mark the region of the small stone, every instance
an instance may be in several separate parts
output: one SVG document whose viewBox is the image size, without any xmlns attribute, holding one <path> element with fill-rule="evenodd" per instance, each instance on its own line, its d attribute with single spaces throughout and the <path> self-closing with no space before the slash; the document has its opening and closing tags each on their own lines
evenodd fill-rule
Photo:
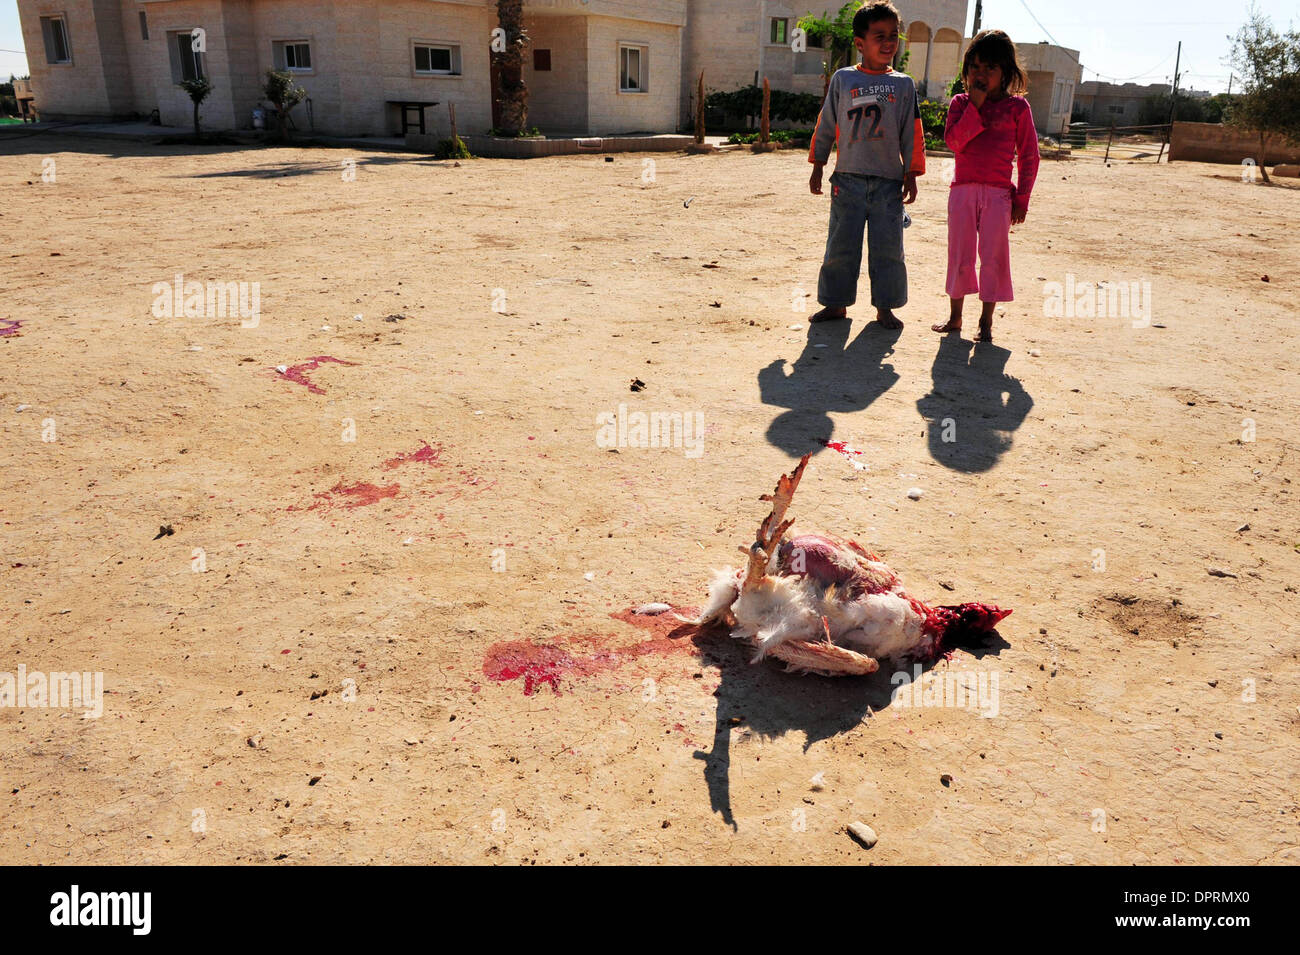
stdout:
<svg viewBox="0 0 1300 955">
<path fill-rule="evenodd" d="M 648 603 L 637 608 L 633 611 L 634 615 L 647 615 L 656 616 L 667 612 L 672 609 L 670 605 L 663 603 Z"/>
<path fill-rule="evenodd" d="M 1220 732 L 1215 732 L 1214 735 L 1216 739 L 1222 740 L 1224 735 Z"/>
<path fill-rule="evenodd" d="M 823 791 L 825 787 L 824 772 L 818 772 L 810 781 L 810 789 L 815 792 Z"/>
<path fill-rule="evenodd" d="M 874 830 L 869 826 L 861 822 L 853 822 L 847 826 L 847 831 L 855 840 L 861 844 L 863 848 L 870 849 L 877 843 L 878 837 Z"/>
<path fill-rule="evenodd" d="M 912 487 L 907 493 L 907 497 L 912 500 L 919 500 L 923 496 L 924 490 L 918 487 Z"/>
<path fill-rule="evenodd" d="M 589 582 L 594 581 L 595 577 L 595 572 L 588 572 L 583 575 L 584 579 Z"/>
<path fill-rule="evenodd" d="M 1208 570 L 1208 574 L 1215 577 L 1224 578 L 1232 578 L 1236 579 L 1237 575 L 1221 568 L 1215 567 L 1210 567 Z"/>
<path fill-rule="evenodd" d="M 945 787 L 950 787 L 953 780 L 952 774 L 945 774 L 947 773 L 941 775 L 940 780 L 941 784 Z"/>
<path fill-rule="evenodd" d="M 1038 349 L 1030 349 L 1028 353 L 1031 357 L 1035 357 L 1036 358 L 1041 356 L 1041 351 Z"/>
<path fill-rule="evenodd" d="M 1250 530 L 1250 523 L 1244 523 L 1236 529 L 1236 533 L 1241 533 Z"/>
</svg>

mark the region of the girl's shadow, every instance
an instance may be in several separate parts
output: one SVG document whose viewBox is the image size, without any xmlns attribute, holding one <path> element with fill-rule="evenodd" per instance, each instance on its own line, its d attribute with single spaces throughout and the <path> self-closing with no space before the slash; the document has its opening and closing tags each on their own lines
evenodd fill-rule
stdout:
<svg viewBox="0 0 1300 955">
<path fill-rule="evenodd" d="M 934 460 L 954 470 L 970 473 L 984 472 L 993 468 L 1012 443 L 1012 433 L 1021 426 L 1033 406 L 1033 399 L 1024 389 L 1020 380 L 1004 372 L 1011 351 L 989 343 L 971 343 L 950 332 L 943 337 L 932 366 L 932 391 L 917 402 L 917 408 L 927 422 L 929 450 Z"/>
<path fill-rule="evenodd" d="M 827 413 L 862 411 L 900 380 L 892 365 L 884 364 L 900 334 L 871 321 L 852 342 L 848 342 L 851 324 L 848 320 L 811 325 L 803 352 L 786 374 L 784 359 L 777 359 L 757 373 L 761 399 L 764 404 L 790 409 L 774 418 L 767 431 L 767 440 L 793 457 L 820 452 L 833 435 L 834 425 Z"/>
</svg>

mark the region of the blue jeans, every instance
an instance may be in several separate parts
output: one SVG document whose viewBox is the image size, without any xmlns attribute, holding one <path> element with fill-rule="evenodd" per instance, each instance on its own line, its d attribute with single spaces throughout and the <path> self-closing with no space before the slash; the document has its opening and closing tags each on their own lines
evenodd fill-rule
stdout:
<svg viewBox="0 0 1300 955">
<path fill-rule="evenodd" d="M 835 171 L 830 178 L 832 198 L 828 238 L 818 284 L 818 302 L 824 306 L 845 307 L 855 304 L 861 265 L 864 228 L 867 232 L 868 264 L 872 306 L 891 310 L 907 303 L 907 276 L 903 250 L 903 181 Z"/>
</svg>

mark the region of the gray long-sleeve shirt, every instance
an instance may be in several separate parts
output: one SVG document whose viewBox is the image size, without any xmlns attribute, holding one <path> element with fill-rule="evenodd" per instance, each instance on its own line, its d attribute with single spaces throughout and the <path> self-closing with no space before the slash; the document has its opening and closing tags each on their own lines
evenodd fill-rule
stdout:
<svg viewBox="0 0 1300 955">
<path fill-rule="evenodd" d="M 840 69 L 833 74 L 810 146 L 809 162 L 825 164 L 829 158 L 832 145 L 838 143 L 837 171 L 902 180 L 906 173 L 923 174 L 925 169 L 924 136 L 914 82 L 909 75 L 892 70 L 878 74 L 859 66 Z"/>
</svg>

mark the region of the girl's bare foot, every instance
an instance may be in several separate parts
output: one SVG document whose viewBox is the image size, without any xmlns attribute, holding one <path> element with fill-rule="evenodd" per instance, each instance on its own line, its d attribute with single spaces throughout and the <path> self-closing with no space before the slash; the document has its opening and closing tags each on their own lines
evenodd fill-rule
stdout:
<svg viewBox="0 0 1300 955">
<path fill-rule="evenodd" d="M 932 331 L 940 333 L 947 333 L 960 332 L 962 328 L 962 324 L 961 320 L 950 320 L 947 323 L 932 325 Z"/>
<path fill-rule="evenodd" d="M 875 321 L 887 329 L 894 330 L 899 330 L 904 327 L 904 323 L 893 314 L 892 310 L 888 309 L 878 309 Z"/>
<path fill-rule="evenodd" d="M 981 321 L 978 334 L 974 340 L 978 343 L 992 343 L 993 339 L 992 332 L 992 322 Z"/>
<path fill-rule="evenodd" d="M 819 323 L 847 319 L 847 312 L 845 307 L 826 306 L 816 313 L 810 319 L 810 323 Z"/>
</svg>

